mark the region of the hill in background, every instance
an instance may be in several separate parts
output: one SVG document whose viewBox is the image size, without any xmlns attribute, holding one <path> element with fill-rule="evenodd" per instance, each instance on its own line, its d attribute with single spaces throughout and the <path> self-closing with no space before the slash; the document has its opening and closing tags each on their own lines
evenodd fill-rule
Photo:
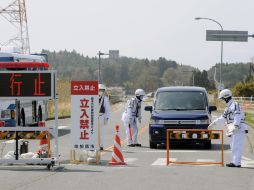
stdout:
<svg viewBox="0 0 254 190">
<path fill-rule="evenodd" d="M 193 72 L 194 70 L 195 85 L 204 87 L 208 89 L 214 89 L 214 80 L 213 82 L 215 66 L 207 71 L 200 71 L 196 68 L 190 66 L 178 64 L 176 61 L 166 59 L 162 57 L 156 60 L 141 59 L 124 57 L 120 57 L 117 59 L 111 59 L 105 58 L 101 59 L 101 76 L 102 82 L 108 86 L 121 86 L 125 88 L 128 93 L 132 93 L 137 88 L 143 88 L 147 92 L 153 91 L 162 86 L 183 85 L 192 85 L 192 80 Z M 99 61 L 97 57 L 88 57 L 78 53 L 74 50 L 70 52 L 66 51 L 52 52 L 43 49 L 42 53 L 48 54 L 49 63 L 52 65 L 53 69 L 56 69 L 58 73 L 58 78 L 62 80 L 97 80 L 98 72 L 98 63 Z M 249 73 L 249 64 L 239 63 L 232 64 L 222 64 L 222 80 L 227 88 L 231 88 L 238 82 L 243 80 Z M 219 65 L 217 65 L 217 81 L 219 81 Z"/>
</svg>

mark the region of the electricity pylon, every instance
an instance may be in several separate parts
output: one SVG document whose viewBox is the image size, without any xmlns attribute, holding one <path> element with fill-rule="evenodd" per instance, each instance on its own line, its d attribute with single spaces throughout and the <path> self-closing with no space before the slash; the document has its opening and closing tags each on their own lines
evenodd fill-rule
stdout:
<svg viewBox="0 0 254 190">
<path fill-rule="evenodd" d="M 27 18 L 26 11 L 26 7 L 25 0 L 16 0 L 14 1 L 4 8 L 0 8 L 0 15 L 6 19 L 13 27 L 17 32 L 17 35 L 14 36 L 9 39 L 5 42 L 1 43 L 1 45 L 6 46 L 14 46 L 18 47 L 22 49 L 23 53 L 29 54 L 30 52 L 30 48 L 28 30 Z"/>
</svg>

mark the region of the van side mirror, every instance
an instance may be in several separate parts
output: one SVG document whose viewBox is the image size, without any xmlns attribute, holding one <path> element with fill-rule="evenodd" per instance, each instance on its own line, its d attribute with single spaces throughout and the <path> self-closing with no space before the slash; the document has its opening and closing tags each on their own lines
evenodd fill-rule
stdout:
<svg viewBox="0 0 254 190">
<path fill-rule="evenodd" d="M 209 112 L 216 111 L 217 111 L 217 107 L 215 106 L 209 106 Z"/>
<path fill-rule="evenodd" d="M 151 106 L 145 106 L 144 110 L 147 111 L 153 112 L 152 111 L 153 107 Z"/>
</svg>

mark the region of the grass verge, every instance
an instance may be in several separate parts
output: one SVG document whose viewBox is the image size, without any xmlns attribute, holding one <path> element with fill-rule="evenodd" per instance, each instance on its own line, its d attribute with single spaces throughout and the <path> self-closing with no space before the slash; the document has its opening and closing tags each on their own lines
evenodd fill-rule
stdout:
<svg viewBox="0 0 254 190">
<path fill-rule="evenodd" d="M 247 124 L 253 128 L 254 128 L 254 114 L 252 113 L 250 113 L 246 112 L 245 115 L 245 119 Z"/>
</svg>

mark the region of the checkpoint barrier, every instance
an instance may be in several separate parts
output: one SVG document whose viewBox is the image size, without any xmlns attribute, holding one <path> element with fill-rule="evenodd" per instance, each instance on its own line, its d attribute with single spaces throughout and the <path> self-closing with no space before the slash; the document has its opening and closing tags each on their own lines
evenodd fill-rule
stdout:
<svg viewBox="0 0 254 190">
<path fill-rule="evenodd" d="M 212 165 L 217 164 L 223 166 L 224 166 L 224 143 L 223 130 L 206 130 L 200 129 L 202 130 L 196 129 L 167 129 L 166 132 L 166 142 L 167 152 L 166 150 L 167 155 L 166 162 L 167 166 L 172 163 L 176 164 L 180 164 L 199 165 Z M 172 140 L 173 139 L 178 139 L 176 140 L 183 139 L 188 139 L 207 140 L 212 140 L 221 139 L 221 161 L 219 162 L 202 162 L 182 161 L 170 161 L 170 140 Z"/>
</svg>

